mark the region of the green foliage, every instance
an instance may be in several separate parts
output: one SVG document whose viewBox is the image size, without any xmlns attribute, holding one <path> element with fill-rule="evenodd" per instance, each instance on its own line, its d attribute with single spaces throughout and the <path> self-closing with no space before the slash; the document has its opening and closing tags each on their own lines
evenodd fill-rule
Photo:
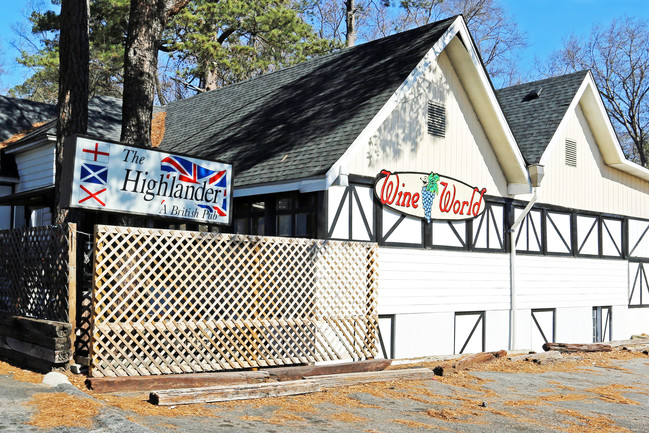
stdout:
<svg viewBox="0 0 649 433">
<path fill-rule="evenodd" d="M 129 5 L 129 0 L 91 0 L 90 5 L 90 45 L 89 92 L 91 97 L 96 95 L 121 96 L 124 46 Z M 43 12 L 33 11 L 29 18 L 31 28 L 29 33 L 20 34 L 24 42 L 17 62 L 33 71 L 32 75 L 22 84 L 11 89 L 9 93 L 14 96 L 23 97 L 43 102 L 56 103 L 58 96 L 58 73 L 59 57 L 58 52 L 60 24 L 58 12 L 48 10 Z M 58 9 L 61 0 L 52 0 L 52 5 Z"/>
<path fill-rule="evenodd" d="M 163 50 L 171 52 L 176 61 L 180 79 L 189 86 L 199 90 L 212 89 L 246 79 L 300 62 L 312 56 L 329 52 L 337 48 L 338 44 L 315 36 L 310 26 L 301 19 L 290 0 L 226 0 L 222 1 L 194 0 L 173 19 L 167 33 L 167 40 Z"/>
<path fill-rule="evenodd" d="M 330 52 L 339 47 L 339 43 L 317 37 L 310 26 L 299 17 L 293 0 L 193 0 L 170 21 L 160 48 L 168 54 L 161 59 L 171 65 L 159 71 L 159 98 L 163 103 L 166 99 L 186 96 L 194 91 L 216 88 L 300 62 L 312 56 Z M 90 65 L 89 96 L 104 95 L 120 97 L 122 93 L 124 53 L 130 0 L 90 0 Z M 10 94 L 44 102 L 56 103 L 58 94 L 58 76 L 59 0 L 51 0 L 51 10 L 33 12 L 29 18 L 29 30 L 19 34 L 23 41 L 18 62 L 34 72 L 24 83 L 10 90 Z M 168 94 L 171 87 L 177 88 L 175 92 Z"/>
</svg>

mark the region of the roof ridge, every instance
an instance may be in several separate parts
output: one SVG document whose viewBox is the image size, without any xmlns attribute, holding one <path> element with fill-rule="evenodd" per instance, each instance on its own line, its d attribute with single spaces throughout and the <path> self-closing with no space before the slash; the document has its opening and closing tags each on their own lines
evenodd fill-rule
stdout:
<svg viewBox="0 0 649 433">
<path fill-rule="evenodd" d="M 590 71 L 587 69 L 577 71 L 566 74 L 558 75 L 537 80 L 517 84 L 510 86 L 505 87 L 495 90 L 498 92 L 505 90 L 514 89 L 523 86 L 528 86 L 536 84 L 545 83 L 562 79 L 583 74 L 584 76 Z"/>
<path fill-rule="evenodd" d="M 416 31 L 421 31 L 425 28 L 431 27 L 436 27 L 447 21 L 454 21 L 460 14 L 436 21 L 401 32 L 386 36 L 349 47 L 343 47 L 332 52 L 312 57 L 301 62 L 263 74 L 245 79 L 210 91 L 205 91 L 189 97 L 169 102 L 165 107 L 184 101 L 189 100 L 216 92 L 237 87 L 262 78 L 292 70 L 298 67 L 302 67 L 316 61 L 326 61 L 328 58 L 337 56 L 363 48 L 365 49 L 393 37 L 403 37 Z"/>
</svg>

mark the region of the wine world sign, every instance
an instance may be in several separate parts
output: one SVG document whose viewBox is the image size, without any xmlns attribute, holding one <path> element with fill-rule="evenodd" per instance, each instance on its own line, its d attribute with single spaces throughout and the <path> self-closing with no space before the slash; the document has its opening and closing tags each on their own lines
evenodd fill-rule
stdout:
<svg viewBox="0 0 649 433">
<path fill-rule="evenodd" d="M 199 159 L 183 155 L 165 153 L 154 149 L 147 149 L 82 137 L 73 137 L 64 144 L 66 153 L 61 183 L 61 206 L 66 207 L 143 215 L 217 224 L 227 224 L 231 223 L 232 165 L 220 162 Z"/>
<path fill-rule="evenodd" d="M 391 172 L 383 169 L 378 175 L 374 184 L 374 193 L 384 206 L 404 214 L 424 219 L 429 223 L 433 220 L 461 220 L 472 219 L 482 214 L 485 209 L 484 195 L 486 192 L 486 188 L 473 187 L 459 180 L 432 172 L 428 173 L 420 172 Z"/>
</svg>

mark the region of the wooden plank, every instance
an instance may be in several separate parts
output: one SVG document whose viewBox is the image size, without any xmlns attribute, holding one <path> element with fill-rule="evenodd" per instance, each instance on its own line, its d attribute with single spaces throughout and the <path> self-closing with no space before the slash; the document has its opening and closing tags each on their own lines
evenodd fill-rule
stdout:
<svg viewBox="0 0 649 433">
<path fill-rule="evenodd" d="M 38 358 L 33 357 L 23 353 L 0 347 L 0 355 L 4 359 L 8 360 L 13 364 L 22 368 L 41 373 L 47 373 L 56 368 L 64 368 L 68 365 L 64 363 L 54 363 Z"/>
<path fill-rule="evenodd" d="M 324 388 L 379 382 L 409 380 L 425 380 L 432 379 L 434 375 L 433 371 L 427 368 L 412 368 L 414 369 L 391 370 L 375 372 L 366 372 L 326 375 L 314 376 L 308 376 L 303 379 L 315 382 Z"/>
<path fill-rule="evenodd" d="M 116 377 L 88 378 L 86 382 L 93 390 L 101 393 L 108 392 L 139 391 L 148 391 L 174 389 L 207 387 L 240 384 L 256 383 L 268 380 L 269 376 L 268 372 L 258 371 L 247 371 L 245 372 L 192 373 L 184 374 L 138 376 Z"/>
<path fill-rule="evenodd" d="M 649 345 L 649 338 L 633 338 L 629 340 L 618 340 L 612 341 L 605 343 L 613 347 L 618 347 L 622 346 L 626 347 L 635 346 L 644 346 Z"/>
<path fill-rule="evenodd" d="M 461 370 L 466 370 L 477 365 L 488 363 L 507 356 L 507 352 L 503 350 L 496 352 L 485 352 L 469 355 L 460 359 L 459 361 L 449 366 L 440 365 L 435 367 L 433 370 L 436 376 L 444 376 L 455 373 Z"/>
<path fill-rule="evenodd" d="M 563 360 L 564 358 L 560 352 L 555 350 L 550 351 L 538 353 L 520 355 L 509 358 L 513 362 L 523 361 L 527 361 L 542 365 L 554 362 Z"/>
<path fill-rule="evenodd" d="M 72 344 L 74 344 L 76 338 L 76 334 L 77 294 L 77 223 L 69 223 L 68 226 L 68 288 L 68 321 L 71 327 L 70 339 Z"/>
<path fill-rule="evenodd" d="M 72 354 L 72 350 L 54 350 L 30 343 L 25 342 L 9 337 L 0 336 L 0 347 L 10 350 L 18 352 L 53 363 L 66 363 L 71 360 Z"/>
<path fill-rule="evenodd" d="M 218 386 L 202 388 L 189 388 L 185 389 L 157 391 L 150 393 L 150 401 L 154 404 L 163 406 L 198 403 L 208 403 L 226 401 L 297 395 L 316 392 L 320 390 L 318 382 L 301 380 L 299 381 L 273 382 L 267 383 L 238 385 L 234 386 Z"/>
<path fill-rule="evenodd" d="M 608 352 L 612 350 L 612 346 L 608 344 L 601 344 L 597 343 L 591 344 L 577 344 L 555 343 L 545 343 L 542 348 L 546 351 L 555 350 L 563 353 L 582 352 Z"/>
<path fill-rule="evenodd" d="M 70 324 L 66 323 L 40 319 L 36 319 L 18 316 L 0 314 L 0 324 L 20 331 L 24 330 L 38 333 L 44 336 L 55 337 L 68 337 L 71 333 L 71 328 Z"/>
<path fill-rule="evenodd" d="M 368 372 L 385 370 L 391 364 L 392 360 L 378 359 L 373 359 L 354 362 L 349 362 L 324 365 L 290 366 L 292 367 L 278 367 L 263 369 L 263 371 L 267 371 L 270 377 L 280 381 L 295 380 L 310 376 L 328 375 L 345 373 Z"/>
<path fill-rule="evenodd" d="M 44 336 L 43 334 L 28 330 L 9 327 L 4 325 L 0 325 L 0 336 L 11 337 L 26 342 L 36 344 L 43 347 L 55 350 L 62 350 L 71 349 L 72 345 L 69 337 L 56 337 Z"/>
</svg>

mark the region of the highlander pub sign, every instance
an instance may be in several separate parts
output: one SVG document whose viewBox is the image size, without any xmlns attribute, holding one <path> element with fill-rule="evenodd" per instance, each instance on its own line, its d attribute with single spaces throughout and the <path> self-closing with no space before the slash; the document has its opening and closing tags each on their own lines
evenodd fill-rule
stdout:
<svg viewBox="0 0 649 433">
<path fill-rule="evenodd" d="M 162 152 L 157 150 L 140 148 L 83 137 L 73 137 L 66 145 L 66 157 L 62 178 L 61 202 L 63 207 L 80 208 L 187 220 L 195 222 L 218 224 L 229 224 L 231 220 L 231 206 L 233 174 L 231 165 L 220 162 L 204 160 Z"/>
</svg>

